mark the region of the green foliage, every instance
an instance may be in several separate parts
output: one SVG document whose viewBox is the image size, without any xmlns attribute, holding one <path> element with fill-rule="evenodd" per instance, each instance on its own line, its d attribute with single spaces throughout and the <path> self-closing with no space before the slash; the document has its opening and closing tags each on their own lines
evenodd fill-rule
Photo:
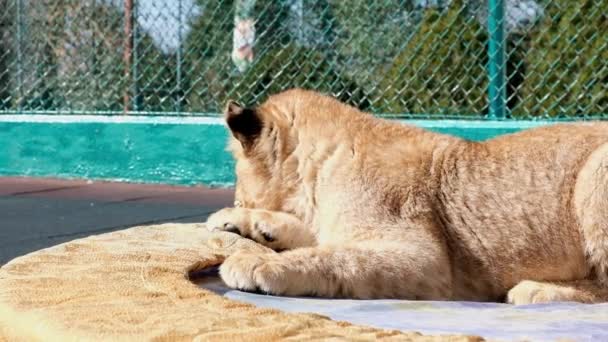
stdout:
<svg viewBox="0 0 608 342">
<path fill-rule="evenodd" d="M 257 0 L 252 14 L 256 23 L 255 60 L 245 72 L 238 71 L 231 58 L 236 0 L 196 0 L 201 15 L 190 19 L 180 54 L 162 51 L 143 28 L 135 23 L 134 56 L 129 75 L 123 61 L 124 44 L 124 14 L 121 1 L 29 1 L 23 8 L 20 25 L 16 25 L 16 1 L 0 0 L 0 110 L 97 111 L 122 111 L 125 93 L 130 97 L 132 111 L 218 113 L 230 97 L 252 105 L 261 101 L 270 94 L 292 87 L 310 88 L 333 94 L 354 105 L 377 113 L 439 115 L 480 115 L 487 112 L 486 25 L 479 22 L 485 1 L 357 0 Z M 510 35 L 507 46 L 508 104 L 513 117 L 576 115 L 608 115 L 608 19 L 608 0 L 534 0 L 545 7 L 544 18 L 530 29 Z M 16 34 L 18 27 L 23 34 L 19 43 Z"/>
<path fill-rule="evenodd" d="M 454 1 L 447 10 L 433 9 L 426 10 L 417 32 L 411 37 L 402 51 L 395 59 L 379 88 L 382 104 L 381 111 L 388 113 L 468 114 L 479 114 L 485 110 L 486 102 L 487 77 L 485 72 L 486 58 L 486 35 L 484 29 L 476 21 L 464 15 L 461 1 Z"/>
<path fill-rule="evenodd" d="M 544 20 L 536 31 L 532 32 L 523 61 L 526 67 L 525 78 L 520 90 L 521 103 L 513 109 L 514 116 L 540 115 L 554 116 L 567 115 L 582 116 L 592 114 L 608 114 L 608 108 L 608 24 L 608 0 L 554 0 L 549 2 Z"/>
<path fill-rule="evenodd" d="M 357 84 L 343 77 L 335 72 L 332 62 L 324 55 L 316 50 L 296 46 L 292 44 L 285 47 L 269 51 L 263 56 L 242 76 L 233 77 L 233 88 L 227 92 L 227 98 L 237 98 L 248 104 L 263 101 L 266 96 L 294 87 L 313 89 L 334 95 L 344 101 L 364 109 L 368 106 L 362 93 L 358 88 Z"/>
<path fill-rule="evenodd" d="M 198 17 L 192 24 L 191 32 L 186 39 L 184 50 L 184 69 L 189 78 L 190 87 L 184 90 L 188 109 L 197 112 L 215 112 L 222 107 L 222 102 L 216 98 L 224 94 L 229 82 L 230 74 L 236 72 L 230 57 L 232 45 L 232 30 L 234 23 L 234 0 L 216 1 L 210 1 L 200 0 L 196 2 L 201 8 L 204 15 Z"/>
<path fill-rule="evenodd" d="M 314 89 L 334 94 L 360 107 L 366 106 L 362 93 L 354 82 L 341 76 L 329 56 L 319 49 L 299 45 L 289 25 L 287 7 L 280 2 L 269 0 L 257 0 L 255 12 L 259 15 L 256 22 L 256 30 L 255 61 L 246 72 L 240 73 L 233 64 L 231 58 L 233 21 L 225 19 L 233 15 L 232 1 L 223 1 L 212 6 L 201 2 L 207 15 L 199 17 L 187 42 L 187 68 L 194 77 L 187 95 L 189 107 L 197 111 L 214 112 L 221 108 L 228 99 L 236 99 L 248 104 L 258 103 L 266 96 L 284 89 L 299 87 Z"/>
<path fill-rule="evenodd" d="M 67 2 L 56 0 L 36 3 L 24 8 L 26 20 L 22 24 L 22 30 L 28 33 L 21 43 L 23 59 L 19 66 L 24 80 L 22 105 L 24 109 L 67 110 L 116 110 L 121 108 L 123 90 L 128 81 L 123 77 L 122 54 L 123 39 L 119 36 L 122 32 L 121 15 L 120 11 L 112 6 L 82 2 Z"/>
<path fill-rule="evenodd" d="M 331 4 L 332 14 L 335 19 L 337 35 L 337 39 L 334 40 L 334 46 L 343 70 L 350 76 L 358 79 L 361 87 L 371 91 L 381 79 L 387 65 L 391 63 L 396 55 L 403 49 L 403 45 L 407 40 L 419 19 L 418 15 L 420 11 L 415 10 L 411 0 L 384 0 L 380 1 L 358 0 L 345 1 L 333 0 Z"/>
<path fill-rule="evenodd" d="M 152 40 L 149 36 L 140 33 L 140 37 L 137 42 L 138 52 L 137 59 L 133 62 L 137 64 L 132 69 L 136 73 L 137 82 L 131 92 L 134 95 L 133 100 L 133 109 L 159 112 L 179 112 L 184 110 L 183 96 L 183 92 L 180 88 L 184 89 L 188 87 L 188 75 L 182 73 L 181 85 L 177 82 L 177 57 L 175 52 L 168 53 L 164 53 L 157 48 Z"/>
</svg>

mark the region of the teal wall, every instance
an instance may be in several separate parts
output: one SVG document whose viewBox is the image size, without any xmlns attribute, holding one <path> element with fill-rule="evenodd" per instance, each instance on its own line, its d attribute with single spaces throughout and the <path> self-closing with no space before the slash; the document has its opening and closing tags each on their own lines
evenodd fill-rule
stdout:
<svg viewBox="0 0 608 342">
<path fill-rule="evenodd" d="M 233 160 L 226 150 L 227 129 L 220 123 L 174 123 L 84 122 L 30 122 L 13 120 L 0 122 L 0 176 L 30 176 L 64 178 L 81 178 L 99 180 L 117 180 L 134 182 L 185 185 L 229 186 L 234 183 Z M 409 122 L 439 132 L 455 135 L 474 140 L 481 140 L 542 124 L 538 122 L 508 122 L 426 121 L 411 121 Z"/>
</svg>

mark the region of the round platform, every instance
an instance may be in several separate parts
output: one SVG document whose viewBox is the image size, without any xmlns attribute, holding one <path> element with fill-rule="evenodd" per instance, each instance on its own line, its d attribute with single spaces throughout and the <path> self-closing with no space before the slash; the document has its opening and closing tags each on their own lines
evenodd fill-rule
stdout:
<svg viewBox="0 0 608 342">
<path fill-rule="evenodd" d="M 384 339 L 414 341 L 444 340 L 447 336 L 424 336 L 420 334 L 376 329 L 332 320 L 319 315 L 288 313 L 231 300 L 199 287 L 189 279 L 189 274 L 221 263 L 228 255 L 239 249 L 265 249 L 253 242 L 228 233 L 209 233 L 201 224 L 165 224 L 153 226 L 139 227 L 77 240 L 39 251 L 17 258 L 0 268 L 0 340 L 33 340 L 56 341 L 85 340 L 229 340 L 268 341 L 286 338 L 298 340 L 321 340 L 332 339 L 369 340 Z M 450 336 L 451 341 L 481 340 L 475 337 Z"/>
</svg>

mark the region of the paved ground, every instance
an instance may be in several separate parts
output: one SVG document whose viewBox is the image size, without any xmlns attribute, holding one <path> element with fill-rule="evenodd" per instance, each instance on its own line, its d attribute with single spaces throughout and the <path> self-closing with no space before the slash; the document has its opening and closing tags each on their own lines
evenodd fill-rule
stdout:
<svg viewBox="0 0 608 342">
<path fill-rule="evenodd" d="M 17 178 L 0 178 L 0 266 L 15 257 L 40 249 L 85 236 L 122 229 L 133 226 L 166 222 L 198 222 L 205 221 L 208 215 L 219 208 L 232 205 L 234 193 L 230 189 L 211 189 L 199 187 L 180 187 L 118 183 L 56 180 L 52 179 Z"/>
</svg>

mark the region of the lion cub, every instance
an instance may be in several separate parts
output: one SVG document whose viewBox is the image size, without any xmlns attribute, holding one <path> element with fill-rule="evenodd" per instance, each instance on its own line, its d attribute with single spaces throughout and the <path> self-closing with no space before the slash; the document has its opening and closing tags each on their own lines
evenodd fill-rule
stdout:
<svg viewBox="0 0 608 342">
<path fill-rule="evenodd" d="M 240 252 L 230 256 L 220 267 L 221 278 L 231 287 L 279 295 L 354 298 L 383 298 L 495 301 L 505 299 L 516 304 L 556 301 L 598 302 L 608 300 L 608 123 L 559 124 L 503 136 L 484 142 L 473 142 L 374 117 L 320 93 L 295 89 L 272 96 L 257 108 L 245 108 L 234 102 L 228 102 L 225 117 L 232 134 L 230 146 L 236 160 L 236 207 L 221 210 L 208 218 L 208 228 L 235 232 L 281 252 L 255 254 Z"/>
</svg>

